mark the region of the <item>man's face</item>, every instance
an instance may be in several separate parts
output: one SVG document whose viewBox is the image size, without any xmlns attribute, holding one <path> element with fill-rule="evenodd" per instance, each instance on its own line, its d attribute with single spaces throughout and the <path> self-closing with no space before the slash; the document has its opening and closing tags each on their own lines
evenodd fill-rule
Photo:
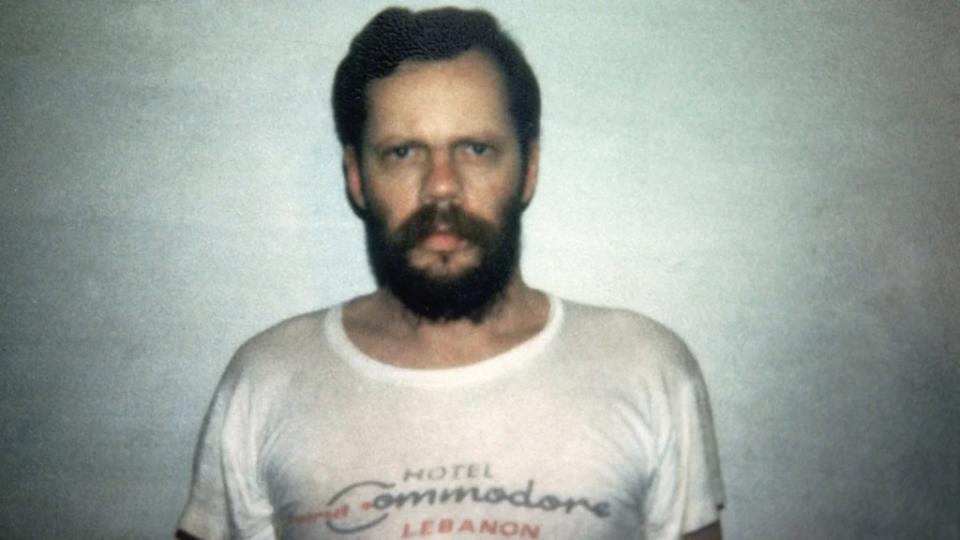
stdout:
<svg viewBox="0 0 960 540">
<path fill-rule="evenodd" d="M 519 250 L 520 216 L 524 204 L 532 195 L 536 172 L 536 148 L 531 148 L 527 170 L 522 172 L 520 147 L 510 119 L 498 69 L 483 53 L 471 51 L 447 61 L 404 63 L 393 75 L 373 82 L 368 89 L 368 116 L 360 162 L 350 147 L 345 158 L 350 195 L 366 215 L 368 248 L 378 281 L 392 290 L 413 313 L 435 320 L 480 319 L 499 296 L 516 269 Z"/>
</svg>

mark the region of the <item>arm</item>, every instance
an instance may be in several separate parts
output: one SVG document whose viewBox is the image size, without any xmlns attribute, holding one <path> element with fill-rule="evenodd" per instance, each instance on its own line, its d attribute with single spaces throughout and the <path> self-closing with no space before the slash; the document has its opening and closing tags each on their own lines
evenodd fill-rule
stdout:
<svg viewBox="0 0 960 540">
<path fill-rule="evenodd" d="M 652 505 L 648 520 L 652 523 L 671 525 L 662 530 L 682 540 L 722 540 L 720 512 L 724 505 L 724 493 L 718 462 L 712 418 L 706 389 L 697 363 L 682 342 L 675 342 L 673 354 L 677 357 L 673 364 L 677 369 L 664 370 L 667 381 L 664 390 L 664 401 L 661 406 L 665 409 L 667 418 L 662 429 L 666 434 L 658 434 L 661 457 L 656 466 L 656 473 L 650 487 L 654 503 L 659 502 L 661 506 Z"/>
<path fill-rule="evenodd" d="M 722 533 L 719 521 L 693 532 L 683 535 L 683 540 L 722 540 Z"/>
</svg>

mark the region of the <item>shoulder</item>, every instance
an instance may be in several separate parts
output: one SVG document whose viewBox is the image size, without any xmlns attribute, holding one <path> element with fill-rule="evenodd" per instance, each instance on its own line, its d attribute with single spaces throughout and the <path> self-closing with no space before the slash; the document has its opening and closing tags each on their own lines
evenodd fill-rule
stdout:
<svg viewBox="0 0 960 540">
<path fill-rule="evenodd" d="M 596 360 L 611 364 L 621 372 L 640 372 L 646 375 L 664 376 L 681 380 L 700 379 L 698 364 L 683 339 L 668 327 L 649 316 L 626 309 L 595 306 L 562 299 L 564 311 L 564 346 L 578 348 Z"/>
<path fill-rule="evenodd" d="M 327 317 L 340 308 L 337 306 L 299 315 L 282 321 L 256 334 L 241 345 L 237 350 L 227 368 L 224 379 L 254 379 L 260 381 L 281 377 L 287 378 L 317 363 L 318 359 L 323 358 L 328 347 L 325 329 Z"/>
</svg>

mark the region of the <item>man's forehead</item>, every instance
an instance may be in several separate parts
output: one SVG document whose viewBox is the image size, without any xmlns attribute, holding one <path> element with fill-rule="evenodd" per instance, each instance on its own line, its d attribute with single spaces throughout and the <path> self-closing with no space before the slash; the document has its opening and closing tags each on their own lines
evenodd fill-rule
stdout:
<svg viewBox="0 0 960 540">
<path fill-rule="evenodd" d="M 369 112 L 367 120 L 368 136 L 376 137 L 397 129 L 437 130 L 442 131 L 466 128 L 475 130 L 482 126 L 485 131 L 501 131 L 510 129 L 510 120 L 506 105 L 502 78 L 494 62 L 483 52 L 469 51 L 450 59 L 408 62 L 390 76 L 372 82 L 367 93 Z"/>
<path fill-rule="evenodd" d="M 373 87 L 385 81 L 412 76 L 427 70 L 441 73 L 452 79 L 462 76 L 474 74 L 479 70 L 497 79 L 502 87 L 503 75 L 499 66 L 490 54 L 478 48 L 473 48 L 450 57 L 436 59 L 426 58 L 412 58 L 402 61 L 393 72 L 384 77 L 373 79 L 368 88 L 368 95 Z"/>
</svg>

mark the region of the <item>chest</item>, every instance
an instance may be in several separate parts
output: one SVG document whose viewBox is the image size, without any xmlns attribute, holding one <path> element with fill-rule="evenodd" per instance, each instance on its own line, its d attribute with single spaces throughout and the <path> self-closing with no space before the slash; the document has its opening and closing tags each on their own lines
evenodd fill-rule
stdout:
<svg viewBox="0 0 960 540">
<path fill-rule="evenodd" d="M 276 530 L 286 538 L 414 538 L 424 536 L 448 536 L 452 538 L 555 538 L 559 536 L 585 538 L 622 538 L 639 523 L 645 486 L 655 467 L 650 441 L 644 438 L 641 419 L 625 412 L 637 410 L 611 397 L 566 387 L 515 388 L 508 386 L 480 391 L 435 392 L 357 387 L 337 390 L 334 404 L 322 392 L 288 401 L 296 406 L 274 417 L 283 419 L 268 428 L 260 465 L 273 507 Z"/>
</svg>

